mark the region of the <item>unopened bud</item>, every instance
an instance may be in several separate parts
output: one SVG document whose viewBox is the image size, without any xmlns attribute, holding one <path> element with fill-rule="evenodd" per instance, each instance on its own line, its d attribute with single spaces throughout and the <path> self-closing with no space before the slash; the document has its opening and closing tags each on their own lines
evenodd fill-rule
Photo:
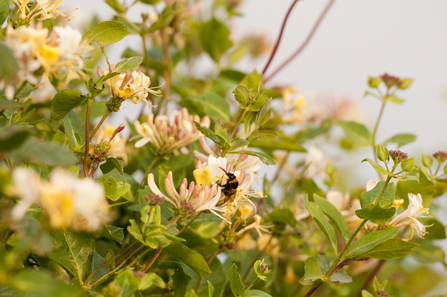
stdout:
<svg viewBox="0 0 447 297">
<path fill-rule="evenodd" d="M 435 158 L 440 162 L 438 163 L 442 163 L 447 160 L 447 153 L 445 152 L 439 151 L 433 154 L 434 159 Z"/>
<path fill-rule="evenodd" d="M 155 194 L 151 194 L 149 193 L 148 195 L 144 196 L 144 198 L 151 206 L 155 206 L 164 202 L 165 200 L 165 198 L 161 196 Z"/>
<path fill-rule="evenodd" d="M 119 124 L 121 125 L 117 127 L 113 133 L 110 139 L 111 142 L 116 135 L 117 134 L 123 130 L 124 130 L 125 126 L 124 124 Z"/>
<path fill-rule="evenodd" d="M 103 74 L 101 66 L 98 66 L 97 69 L 97 74 L 100 78 Z"/>
<path fill-rule="evenodd" d="M 389 155 L 395 163 L 399 163 L 407 159 L 408 159 L 408 154 L 403 152 L 399 150 L 390 150 L 389 153 Z"/>
</svg>

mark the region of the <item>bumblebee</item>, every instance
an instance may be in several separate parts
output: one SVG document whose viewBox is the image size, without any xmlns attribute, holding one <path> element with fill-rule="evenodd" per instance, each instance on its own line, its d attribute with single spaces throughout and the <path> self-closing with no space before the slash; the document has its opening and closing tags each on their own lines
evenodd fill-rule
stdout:
<svg viewBox="0 0 447 297">
<path fill-rule="evenodd" d="M 219 201 L 218 206 L 224 204 L 228 202 L 233 202 L 236 197 L 237 189 L 239 185 L 239 182 L 236 176 L 231 172 L 226 171 L 226 170 L 221 167 L 219 167 L 220 169 L 224 171 L 228 178 L 225 184 L 220 184 L 218 185 L 222 187 L 222 191 L 225 196 L 224 200 L 223 201 Z"/>
</svg>

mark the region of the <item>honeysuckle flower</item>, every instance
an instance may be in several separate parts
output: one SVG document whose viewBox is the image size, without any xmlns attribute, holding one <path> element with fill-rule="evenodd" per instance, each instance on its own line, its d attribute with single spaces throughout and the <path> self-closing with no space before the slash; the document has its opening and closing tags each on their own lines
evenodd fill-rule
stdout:
<svg viewBox="0 0 447 297">
<path fill-rule="evenodd" d="M 179 150 L 183 153 L 187 153 L 188 151 L 186 147 L 200 138 L 202 135 L 193 122 L 198 122 L 202 126 L 209 127 L 210 123 L 210 119 L 207 115 L 201 119 L 198 115 L 189 115 L 188 110 L 184 108 L 180 111 L 173 111 L 171 118 L 171 124 L 168 123 L 168 117 L 165 115 L 159 115 L 154 118 L 154 114 L 149 115 L 146 122 L 141 124 L 137 121 L 134 122 L 135 128 L 137 132 L 142 138 L 136 142 L 135 146 L 138 148 L 143 146 L 149 142 L 153 145 L 159 154 L 164 154 Z"/>
<path fill-rule="evenodd" d="M 257 245 L 257 243 L 252 237 L 250 234 L 251 233 L 244 233 L 236 242 L 236 249 L 239 250 L 252 250 L 256 249 Z"/>
<path fill-rule="evenodd" d="M 283 102 L 283 106 L 281 112 L 281 119 L 283 123 L 300 123 L 304 122 L 305 118 L 304 114 L 305 114 L 306 101 L 296 88 L 292 87 L 286 87 L 282 92 Z"/>
<path fill-rule="evenodd" d="M 313 178 L 318 175 L 321 175 L 326 176 L 326 170 L 327 166 L 331 159 L 325 158 L 324 154 L 322 150 L 314 146 L 311 146 L 308 150 L 304 162 L 304 166 L 308 166 L 305 175 L 308 178 Z"/>
<path fill-rule="evenodd" d="M 59 16 L 60 15 L 66 18 L 68 18 L 66 15 L 57 10 L 63 0 L 37 0 L 34 6 L 30 10 L 27 5 L 31 0 L 13 0 L 14 4 L 19 8 L 20 14 L 20 19 L 25 20 L 30 20 L 36 18 L 41 20 L 48 19 Z"/>
<path fill-rule="evenodd" d="M 111 146 L 109 152 L 113 157 L 122 159 L 125 167 L 128 163 L 128 156 L 126 152 L 126 140 L 119 134 L 115 134 L 112 141 L 109 140 L 114 134 L 117 127 L 112 126 L 105 122 L 104 127 L 99 129 L 95 135 L 95 140 L 97 144 L 101 143 L 103 140 L 107 140 Z"/>
<path fill-rule="evenodd" d="M 186 218 L 197 213 L 208 210 L 222 218 L 222 216 L 216 213 L 214 209 L 220 198 L 221 194 L 221 189 L 216 185 L 207 186 L 209 185 L 202 186 L 198 185 L 193 181 L 190 183 L 188 188 L 188 182 L 186 178 L 184 178 L 180 187 L 179 191 L 177 191 L 174 185 L 172 172 L 170 170 L 165 180 L 165 190 L 168 196 L 164 195 L 159 189 L 155 182 L 153 173 L 148 174 L 148 183 L 149 187 L 153 193 L 163 198 L 173 206 L 177 212 L 182 213 Z"/>
<path fill-rule="evenodd" d="M 18 195 L 21 199 L 19 203 L 12 209 L 11 215 L 13 219 L 17 221 L 22 219 L 29 207 L 33 204 L 40 205 L 48 216 L 51 227 L 57 229 L 72 227 L 77 230 L 88 231 L 94 231 L 99 229 L 103 223 L 109 221 L 109 206 L 105 199 L 104 188 L 90 179 L 80 179 L 73 174 L 60 168 L 54 169 L 50 176 L 49 181 L 41 180 L 37 173 L 31 169 L 23 168 L 16 168 L 13 173 L 13 181 Z"/>
<path fill-rule="evenodd" d="M 260 169 L 259 158 L 255 156 L 249 158 L 249 155 L 243 154 L 227 154 L 225 158 L 229 164 L 231 164 L 233 171 L 250 171 L 255 172 Z M 206 142 L 205 138 L 203 135 L 199 140 L 200 145 L 207 155 L 197 151 L 194 151 L 194 156 L 199 160 L 203 162 L 208 162 L 208 156 L 212 155 L 217 158 L 220 154 L 220 152 L 216 153 L 210 148 Z M 248 146 L 244 146 L 236 150 L 248 150 Z"/>
<path fill-rule="evenodd" d="M 255 221 L 251 224 L 238 231 L 237 234 L 238 236 L 241 235 L 247 231 L 253 229 L 255 229 L 259 236 L 260 237 L 262 238 L 263 236 L 262 232 L 266 233 L 270 233 L 272 232 L 267 229 L 273 227 L 273 225 L 266 226 L 262 226 L 261 223 L 261 216 L 260 216 L 256 214 L 256 215 L 253 216 L 254 220 Z"/>
<path fill-rule="evenodd" d="M 366 186 L 366 191 L 369 191 L 373 189 L 378 183 L 378 181 L 369 180 Z"/>
<path fill-rule="evenodd" d="M 143 101 L 148 107 L 152 107 L 152 103 L 147 100 L 148 94 L 150 93 L 156 96 L 161 96 L 161 90 L 153 90 L 160 87 L 155 87 L 151 88 L 149 87 L 151 83 L 150 77 L 147 76 L 139 70 L 123 72 L 105 81 L 110 86 L 111 92 L 113 97 L 117 97 L 124 101 L 125 100 L 130 99 L 132 103 L 137 104 Z M 99 76 L 108 74 L 109 70 L 106 70 L 101 73 L 101 67 L 98 67 L 97 71 Z M 111 72 L 115 70 L 115 65 L 111 63 L 110 68 Z"/>
</svg>

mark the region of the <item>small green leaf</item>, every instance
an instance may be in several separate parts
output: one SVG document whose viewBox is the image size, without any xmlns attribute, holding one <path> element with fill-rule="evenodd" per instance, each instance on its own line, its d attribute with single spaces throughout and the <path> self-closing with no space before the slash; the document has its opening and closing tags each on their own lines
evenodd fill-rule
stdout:
<svg viewBox="0 0 447 297">
<path fill-rule="evenodd" d="M 350 121 L 342 122 L 344 121 L 339 121 L 338 123 L 343 129 L 347 136 L 353 141 L 359 145 L 366 146 L 367 146 L 371 145 L 372 141 L 372 135 L 370 131 L 362 124 Z"/>
<path fill-rule="evenodd" d="M 89 44 L 95 41 L 102 46 L 106 46 L 110 44 L 116 43 L 118 42 L 128 35 L 128 31 L 124 24 L 120 22 L 116 21 L 105 21 L 100 23 L 94 28 L 92 30 L 88 31 L 83 35 L 82 39 L 84 43 Z"/>
<path fill-rule="evenodd" d="M 143 62 L 143 57 L 139 56 L 134 56 L 120 62 L 115 65 L 115 69 L 114 72 L 120 72 L 133 71 L 137 69 L 139 65 Z"/>
<path fill-rule="evenodd" d="M 19 66 L 17 61 L 13 54 L 13 52 L 5 45 L 1 43 L 0 44 L 0 61 L 2 61 L 2 64 L 0 68 L 0 78 L 7 79 L 13 79 L 19 69 Z M 0 4 L 1 5 L 3 6 L 5 5 L 2 1 Z M 8 12 L 9 10 L 9 4 L 8 6 Z M 3 9 L 2 8 L 0 5 L 0 9 Z M 2 17 L 0 14 L 0 18 Z"/>
<path fill-rule="evenodd" d="M 101 176 L 98 180 L 98 182 L 102 183 L 105 189 L 105 196 L 110 199 L 114 201 L 118 200 L 119 198 L 128 192 L 131 188 L 130 184 L 123 182 L 117 182 L 115 178 L 113 176 L 109 176 L 107 180 L 106 180 L 105 176 Z"/>
<path fill-rule="evenodd" d="M 195 289 L 191 289 L 185 296 L 186 297 L 197 297 L 197 295 L 194 290 Z"/>
<path fill-rule="evenodd" d="M 249 90 L 255 90 L 262 89 L 262 82 L 263 84 L 262 74 L 259 74 L 256 69 L 251 73 L 246 75 L 243 79 L 241 83 L 241 85 L 246 87 Z"/>
<path fill-rule="evenodd" d="M 108 173 L 114 169 L 116 168 L 122 176 L 124 174 L 122 160 L 121 162 L 118 160 L 112 157 L 108 158 L 107 158 L 106 163 L 100 165 L 101 170 L 104 174 Z"/>
<path fill-rule="evenodd" d="M 401 240 L 402 239 L 392 238 L 377 246 L 365 254 L 361 256 L 364 257 L 379 259 L 395 259 L 404 257 L 408 255 L 412 252 L 414 248 L 418 246 L 418 244 Z"/>
<path fill-rule="evenodd" d="M 220 58 L 227 50 L 231 48 L 233 44 L 230 39 L 230 32 L 228 28 L 222 23 L 217 20 L 213 17 L 209 22 L 203 24 L 199 29 L 199 40 L 202 47 L 209 55 L 214 61 L 218 62 Z"/>
<path fill-rule="evenodd" d="M 430 207 L 431 201 L 433 197 L 434 193 L 434 188 L 433 190 L 434 185 L 432 181 L 426 176 L 422 170 L 419 170 L 419 181 L 410 179 L 404 180 L 399 180 L 396 187 L 396 192 L 397 198 L 402 199 L 405 201 L 401 208 L 406 209 L 408 206 L 408 194 L 413 192 L 413 194 L 417 193 L 421 194 L 423 201 L 423 206 L 426 208 Z"/>
<path fill-rule="evenodd" d="M 388 171 L 380 165 L 374 161 L 368 158 L 366 158 L 362 160 L 362 163 L 366 161 L 368 161 L 373 167 L 376 171 L 382 174 L 387 175 L 388 175 Z"/>
<path fill-rule="evenodd" d="M 238 272 L 238 268 L 234 262 L 229 271 L 229 276 L 230 286 L 232 293 L 236 296 L 245 296 L 245 288 L 243 283 L 241 277 Z"/>
<path fill-rule="evenodd" d="M 361 293 L 362 295 L 360 296 L 365 297 L 374 297 L 374 295 L 365 290 L 362 290 Z"/>
<path fill-rule="evenodd" d="M 179 9 L 176 9 L 173 4 L 172 6 L 166 6 L 156 22 L 152 24 L 146 32 L 148 33 L 152 33 L 156 31 L 165 27 L 174 20 L 175 16 L 181 12 L 183 10 Z M 155 1 L 151 0 L 151 3 Z M 147 3 L 147 0 L 144 1 Z"/>
<path fill-rule="evenodd" d="M 229 104 L 221 96 L 216 93 L 212 92 L 208 92 L 204 95 L 198 96 L 191 96 L 186 99 L 197 104 L 202 107 L 204 111 L 208 116 L 214 120 L 220 119 L 222 123 L 227 123 L 230 119 L 229 115 L 230 113 Z"/>
<path fill-rule="evenodd" d="M 0 27 L 2 26 L 5 21 L 8 17 L 9 11 L 9 0 L 0 0 Z M 0 59 L 1 61 L 1 57 Z M 4 61 L 3 59 L 2 61 Z"/>
<path fill-rule="evenodd" d="M 320 266 L 319 262 L 318 262 L 317 258 L 312 256 L 313 257 L 308 257 L 305 261 L 305 272 L 304 276 L 300 279 L 300 283 L 307 286 L 312 285 L 315 281 L 320 280 L 324 280 L 325 276 L 324 275 L 325 273 Z"/>
<path fill-rule="evenodd" d="M 309 202 L 308 195 L 306 195 L 305 200 L 305 204 L 307 209 L 312 217 L 319 227 L 322 232 L 323 232 L 330 242 L 335 253 L 336 254 L 338 253 L 337 246 L 337 241 L 336 234 L 334 229 L 327 221 L 323 213 L 318 204 L 317 204 L 313 202 Z"/>
<path fill-rule="evenodd" d="M 368 85 L 372 88 L 377 88 L 382 81 L 382 78 L 380 77 L 368 77 Z"/>
<path fill-rule="evenodd" d="M 433 161 L 431 157 L 423 153 L 422 154 L 422 162 L 423 166 L 428 167 L 426 168 L 430 168 L 432 164 Z"/>
<path fill-rule="evenodd" d="M 414 80 L 415 79 L 405 78 L 404 79 L 400 79 L 400 84 L 397 84 L 397 88 L 402 90 L 406 89 L 411 86 L 411 85 Z"/>
<path fill-rule="evenodd" d="M 74 89 L 66 89 L 59 92 L 54 96 L 51 107 L 51 115 L 55 120 L 59 120 L 65 117 L 73 108 L 77 106 L 86 98 L 82 96 L 81 91 Z"/>
<path fill-rule="evenodd" d="M 214 290 L 214 286 L 212 284 L 209 280 L 207 280 L 208 292 L 208 297 L 213 297 Z"/>
<path fill-rule="evenodd" d="M 65 133 L 68 138 L 74 147 L 78 149 L 85 145 L 85 129 L 83 123 L 78 116 L 73 110 L 72 110 L 67 113 L 67 114 L 63 119 L 65 129 Z"/>
<path fill-rule="evenodd" d="M 393 217 L 395 213 L 396 209 L 393 207 L 386 209 L 381 208 L 379 205 L 370 204 L 364 208 L 355 211 L 356 215 L 360 218 L 369 220 L 373 223 L 378 224 L 383 224 Z"/>
<path fill-rule="evenodd" d="M 245 295 L 245 297 L 272 297 L 272 296 L 262 291 L 258 290 L 248 290 Z"/>
<path fill-rule="evenodd" d="M 259 141 L 263 141 L 265 140 L 277 138 L 277 133 L 272 130 L 256 130 L 256 131 L 252 133 L 248 139 L 248 141 L 255 139 Z M 271 143 L 275 144 L 277 143 L 272 141 Z"/>
<path fill-rule="evenodd" d="M 405 160 L 401 163 L 401 166 L 402 170 L 406 172 L 410 172 L 414 167 L 414 158 L 410 158 Z"/>
<path fill-rule="evenodd" d="M 187 265 L 191 268 L 198 274 L 203 277 L 207 276 L 207 275 L 211 274 L 211 270 L 205 260 L 201 254 L 191 249 L 179 242 L 174 241 L 168 246 L 163 249 L 163 252 Z"/>
<path fill-rule="evenodd" d="M 384 98 L 385 100 L 389 100 L 389 101 L 395 104 L 402 104 L 404 101 L 405 100 L 398 97 L 396 95 L 392 95 Z"/>
<path fill-rule="evenodd" d="M 110 225 L 104 225 L 102 231 L 101 235 L 107 238 L 113 239 L 114 240 L 119 243 L 123 243 L 121 242 L 125 239 L 124 238 L 123 228 L 118 227 Z"/>
<path fill-rule="evenodd" d="M 114 10 L 119 14 L 124 13 L 125 13 L 127 9 L 117 0 L 105 0 L 106 3 Z"/>
<path fill-rule="evenodd" d="M 395 143 L 399 146 L 396 147 L 399 148 L 406 144 L 410 143 L 415 141 L 417 137 L 416 136 L 416 135 L 411 134 L 408 133 L 404 134 L 397 134 L 388 139 L 384 142 L 384 146 L 385 145 L 389 143 Z"/>
<path fill-rule="evenodd" d="M 398 234 L 398 229 L 392 226 L 382 230 L 370 233 L 356 241 L 356 242 L 349 247 L 344 259 L 349 259 L 361 256 L 368 252 L 377 246 L 390 239 L 394 237 Z"/>
<path fill-rule="evenodd" d="M 249 92 L 245 86 L 239 86 L 232 92 L 234 95 L 236 100 L 242 107 L 246 107 L 249 101 Z"/>
<path fill-rule="evenodd" d="M 325 215 L 327 216 L 337 229 L 342 235 L 346 242 L 348 241 L 351 235 L 350 232 L 348 225 L 345 218 L 343 216 L 332 203 L 316 194 L 314 194 L 314 200 L 318 205 Z"/>
<path fill-rule="evenodd" d="M 377 151 L 377 156 L 378 160 L 382 161 L 383 162 L 388 161 L 389 157 L 389 153 L 387 148 L 382 146 L 383 145 L 378 144 Z"/>
</svg>

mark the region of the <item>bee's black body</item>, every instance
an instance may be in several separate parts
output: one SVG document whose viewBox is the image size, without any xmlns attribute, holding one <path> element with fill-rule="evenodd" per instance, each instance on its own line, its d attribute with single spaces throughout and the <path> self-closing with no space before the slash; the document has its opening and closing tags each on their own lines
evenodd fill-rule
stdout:
<svg viewBox="0 0 447 297">
<path fill-rule="evenodd" d="M 222 191 L 225 196 L 223 202 L 219 202 L 218 206 L 219 205 L 225 204 L 227 202 L 233 202 L 236 197 L 237 189 L 239 185 L 239 182 L 235 175 L 231 172 L 229 172 L 224 169 L 220 167 L 225 173 L 228 177 L 228 179 L 226 183 L 222 185 L 221 183 L 220 185 L 223 189 Z"/>
</svg>

